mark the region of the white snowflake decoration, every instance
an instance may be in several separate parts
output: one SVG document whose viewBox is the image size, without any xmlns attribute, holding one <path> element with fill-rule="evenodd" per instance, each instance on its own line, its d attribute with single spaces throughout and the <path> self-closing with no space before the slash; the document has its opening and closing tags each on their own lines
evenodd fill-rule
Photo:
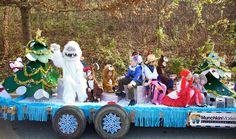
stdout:
<svg viewBox="0 0 236 139">
<path fill-rule="evenodd" d="M 65 134 L 71 134 L 75 132 L 78 127 L 78 123 L 76 117 L 75 119 L 74 115 L 67 114 L 63 114 L 59 120 L 59 123 L 58 123 L 60 131 Z"/>
<path fill-rule="evenodd" d="M 106 114 L 103 119 L 103 129 L 108 133 L 114 134 L 118 132 L 121 128 L 121 121 L 120 117 L 115 114 L 111 113 L 107 114 Z"/>
</svg>

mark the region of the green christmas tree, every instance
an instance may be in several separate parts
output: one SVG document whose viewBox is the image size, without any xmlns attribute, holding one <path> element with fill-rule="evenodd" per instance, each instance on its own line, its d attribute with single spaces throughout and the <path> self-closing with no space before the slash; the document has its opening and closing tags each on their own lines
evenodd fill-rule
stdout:
<svg viewBox="0 0 236 139">
<path fill-rule="evenodd" d="M 225 62 L 224 58 L 220 57 L 215 51 L 214 53 L 214 43 L 210 42 L 207 42 L 209 45 L 202 48 L 203 51 L 205 51 L 202 56 L 203 56 L 203 61 L 204 61 L 195 71 L 195 73 L 202 74 L 203 74 L 207 77 L 208 81 L 206 85 L 204 87 L 209 91 L 207 92 L 212 93 L 217 96 L 230 96 L 236 98 L 236 94 L 232 91 L 225 85 L 222 83 L 222 79 L 225 77 L 229 76 L 229 74 L 230 70 L 226 69 L 225 66 Z"/>
<path fill-rule="evenodd" d="M 36 99 L 40 99 L 45 97 L 48 98 L 53 92 L 53 88 L 54 90 L 57 86 L 57 80 L 60 76 L 56 69 L 49 64 L 49 60 L 51 57 L 51 52 L 48 48 L 43 37 L 41 37 L 41 32 L 39 29 L 36 33 L 36 38 L 29 42 L 26 47 L 26 54 L 27 62 L 28 63 L 24 64 L 23 70 L 20 70 L 16 72 L 11 76 L 10 76 L 4 80 L 3 85 L 4 89 L 9 93 L 11 93 L 15 92 L 20 95 L 25 95 L 26 97 L 30 97 L 34 96 Z"/>
</svg>

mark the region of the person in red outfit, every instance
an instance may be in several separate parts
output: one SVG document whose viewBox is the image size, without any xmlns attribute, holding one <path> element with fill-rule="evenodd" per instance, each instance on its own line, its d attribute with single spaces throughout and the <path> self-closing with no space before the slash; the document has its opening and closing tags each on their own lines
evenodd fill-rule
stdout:
<svg viewBox="0 0 236 139">
<path fill-rule="evenodd" d="M 192 86 L 193 80 L 192 74 L 189 70 L 185 69 L 180 72 L 181 80 L 177 86 L 177 90 L 172 92 L 165 96 L 163 100 L 163 104 L 167 106 L 178 107 L 186 107 L 190 105 L 197 105 L 201 106 L 202 104 L 202 100 L 201 96 L 200 91 L 195 88 Z"/>
</svg>

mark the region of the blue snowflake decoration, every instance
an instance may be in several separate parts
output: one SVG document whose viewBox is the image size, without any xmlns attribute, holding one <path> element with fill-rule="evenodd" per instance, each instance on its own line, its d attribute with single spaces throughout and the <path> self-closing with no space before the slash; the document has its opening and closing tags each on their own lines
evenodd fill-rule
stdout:
<svg viewBox="0 0 236 139">
<path fill-rule="evenodd" d="M 59 126 L 60 131 L 64 134 L 71 134 L 75 132 L 78 127 L 78 123 L 76 117 L 75 119 L 74 115 L 67 114 L 63 114 L 59 120 L 58 126 Z"/>
<path fill-rule="evenodd" d="M 106 114 L 103 118 L 103 122 L 102 125 L 104 130 L 108 133 L 113 134 L 117 133 L 121 128 L 121 121 L 120 117 L 115 114 L 111 113 Z"/>
</svg>

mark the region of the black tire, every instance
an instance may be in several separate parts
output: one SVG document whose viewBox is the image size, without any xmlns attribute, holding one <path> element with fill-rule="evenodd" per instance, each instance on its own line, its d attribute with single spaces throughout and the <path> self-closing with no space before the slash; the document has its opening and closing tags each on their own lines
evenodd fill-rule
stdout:
<svg viewBox="0 0 236 139">
<path fill-rule="evenodd" d="M 108 139 L 114 139 L 123 138 L 128 132 L 130 128 L 130 118 L 128 115 L 128 114 L 123 108 L 118 105 L 105 105 L 107 106 L 103 106 L 100 110 L 99 109 L 95 115 L 94 122 L 95 129 L 98 134 L 103 138 Z M 104 129 L 103 126 L 104 128 L 106 124 L 104 120 L 113 121 L 111 124 L 107 123 L 107 127 L 117 127 L 110 130 L 108 128 Z M 117 117 L 114 119 L 116 119 L 115 121 L 110 119 L 111 120 L 107 120 L 112 117 Z M 115 123 L 116 121 L 116 125 Z M 115 125 L 117 126 L 114 126 Z"/>
<path fill-rule="evenodd" d="M 55 113 L 55 114 L 52 121 L 53 130 L 57 133 L 56 134 L 62 138 L 67 139 L 72 139 L 81 136 L 84 131 L 86 127 L 86 119 L 84 114 L 83 111 L 78 108 L 74 106 L 65 106 L 61 108 Z M 64 128 L 60 125 L 65 125 Z M 74 126 L 72 127 L 67 127 L 69 126 Z M 69 122 L 68 120 L 69 117 Z M 65 120 L 67 121 L 64 121 Z"/>
</svg>

